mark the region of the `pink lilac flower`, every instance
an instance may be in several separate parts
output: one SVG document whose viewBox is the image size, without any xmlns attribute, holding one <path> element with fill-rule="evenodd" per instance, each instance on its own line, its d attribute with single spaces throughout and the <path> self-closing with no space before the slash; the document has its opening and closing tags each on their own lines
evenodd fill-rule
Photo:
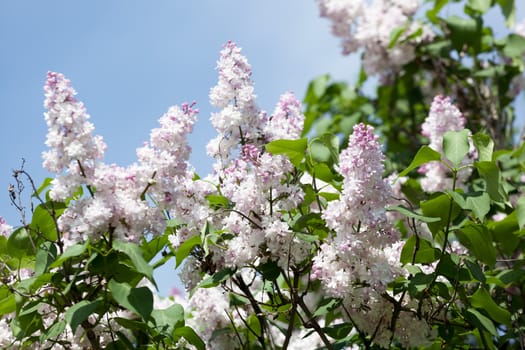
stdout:
<svg viewBox="0 0 525 350">
<path fill-rule="evenodd" d="M 343 177 L 343 192 L 340 200 L 330 202 L 323 215 L 329 227 L 338 232 L 352 233 L 360 223 L 373 226 L 386 221 L 385 207 L 391 198 L 391 191 L 389 186 L 382 176 L 384 169 L 383 163 L 384 159 L 377 136 L 373 134 L 373 127 L 362 124 L 354 125 L 354 131 L 349 140 L 348 147 L 341 152 L 338 171 Z"/>
<path fill-rule="evenodd" d="M 315 258 L 312 270 L 313 277 L 321 280 L 330 296 L 342 297 L 352 293 L 352 285 L 360 281 L 366 281 L 378 289 L 383 289 L 399 272 L 389 266 L 388 260 L 384 255 L 384 249 L 398 240 L 397 232 L 388 224 L 385 207 L 391 199 L 391 190 L 386 180 L 382 176 L 384 169 L 384 156 L 371 126 L 359 124 L 354 127 L 354 131 L 349 140 L 348 147 L 341 152 L 338 170 L 343 177 L 343 189 L 339 200 L 331 201 L 321 215 L 326 221 L 327 226 L 335 232 L 335 236 L 323 244 L 319 253 Z"/>
<path fill-rule="evenodd" d="M 266 138 L 269 141 L 280 139 L 291 139 L 291 140 L 300 138 L 302 130 L 303 130 L 304 116 L 301 111 L 301 103 L 293 94 L 288 92 L 282 95 L 281 96 L 274 111 L 265 127 Z"/>
<path fill-rule="evenodd" d="M 207 345 L 208 348 L 219 349 L 231 349 L 233 344 L 237 343 L 234 332 L 216 332 L 230 327 L 231 322 L 228 316 L 230 307 L 228 298 L 228 294 L 223 291 L 221 287 L 213 287 L 211 288 L 201 288 L 197 289 L 189 301 L 188 307 L 191 317 L 187 319 L 187 324 L 195 330 Z M 231 314 L 236 327 L 243 327 L 241 319 L 236 312 Z"/>
<path fill-rule="evenodd" d="M 191 149 L 188 143 L 188 136 L 191 132 L 199 110 L 194 109 L 194 105 L 185 103 L 181 107 L 175 106 L 170 108 L 159 120 L 160 127 L 151 131 L 150 142 L 137 150 L 137 156 L 141 164 L 149 170 L 151 178 L 151 186 L 148 193 L 155 201 L 159 208 L 173 211 L 173 215 L 186 221 L 191 220 L 188 216 L 188 209 L 191 208 L 190 212 L 194 210 L 202 217 L 203 206 L 196 203 L 204 198 L 205 194 L 195 196 L 192 189 L 198 190 L 203 188 L 201 182 L 195 184 L 192 180 L 195 171 L 189 167 L 188 160 Z"/>
<path fill-rule="evenodd" d="M 429 146 L 435 150 L 441 152 L 442 150 L 442 138 L 447 131 L 458 131 L 463 129 L 465 124 L 465 119 L 459 109 L 451 103 L 450 97 L 446 97 L 439 95 L 433 98 L 433 100 L 428 117 L 425 120 L 422 126 L 422 134 L 429 138 Z"/>
<path fill-rule="evenodd" d="M 0 236 L 9 237 L 12 232 L 12 226 L 8 224 L 7 223 L 5 219 L 1 216 L 0 217 Z"/>
<path fill-rule="evenodd" d="M 443 137 L 447 131 L 459 131 L 463 129 L 465 124 L 465 119 L 459 109 L 451 103 L 451 98 L 438 95 L 433 100 L 428 117 L 425 120 L 422 126 L 422 134 L 429 138 L 429 147 L 439 152 L 444 156 L 443 147 Z M 425 164 L 418 171 L 426 176 L 421 181 L 422 189 L 428 192 L 434 192 L 452 188 L 452 180 L 450 176 L 448 168 L 440 162 L 436 161 Z M 472 169 L 468 168 L 458 172 L 457 185 L 462 185 L 470 175 Z M 475 150 L 471 143 L 471 149 L 467 157 L 466 161 L 475 156 Z"/>
<path fill-rule="evenodd" d="M 46 83 L 44 88 L 46 97 L 44 105 L 48 111 L 44 114 L 48 129 L 46 144 L 50 149 L 43 153 L 44 163 L 44 168 L 59 175 L 65 170 L 68 172 L 67 180 L 63 175 L 54 180 L 50 195 L 54 200 L 63 200 L 77 189 L 83 176 L 91 176 L 97 161 L 102 159 L 106 146 L 100 136 L 91 136 L 95 127 L 88 121 L 89 117 L 83 104 L 76 99 L 76 91 L 70 86 L 70 82 L 62 74 L 48 71 Z M 54 187 L 60 188 L 60 191 L 55 191 Z"/>
<path fill-rule="evenodd" d="M 364 68 L 368 75 L 380 74 L 384 75 L 389 72 L 395 70 L 414 59 L 415 55 L 415 47 L 420 41 L 430 39 L 433 35 L 429 28 L 412 20 L 413 16 L 419 7 L 419 1 L 415 0 L 408 1 L 394 0 L 376 0 L 369 4 L 363 1 L 345 0 L 318 0 L 321 16 L 329 19 L 332 23 L 332 33 L 341 40 L 343 48 L 343 54 L 349 54 L 364 48 Z M 393 31 L 401 28 L 405 30 L 394 47 L 390 47 Z M 402 40 L 422 29 L 422 34 L 416 38 L 404 41 Z"/>
<path fill-rule="evenodd" d="M 158 234 L 164 231 L 165 225 L 163 210 L 172 210 L 183 219 L 185 213 L 192 213 L 188 217 L 199 225 L 207 214 L 202 203 L 210 186 L 193 186 L 200 191 L 197 197 L 190 191 L 193 174 L 187 164 L 190 150 L 186 137 L 191 131 L 198 111 L 194 109 L 194 105 L 184 104 L 180 107 L 173 107 L 159 119 L 160 127 L 151 132 L 150 143 L 141 148 L 137 152 L 140 163 L 124 167 L 103 164 L 102 159 L 105 146 L 99 137 L 92 137 L 93 125 L 88 122 L 89 118 L 82 103 L 76 100 L 75 92 L 63 75 L 56 73 L 49 73 L 46 85 L 46 106 L 49 111 L 45 114 L 49 130 L 47 143 L 51 150 L 44 154 L 45 164 L 50 171 L 60 172 L 52 182 L 51 197 L 56 200 L 65 200 L 83 185 L 85 191 L 84 195 L 70 202 L 68 207 L 58 220 L 59 227 L 69 241 L 81 241 L 91 237 L 97 237 L 108 232 L 116 238 L 131 241 L 138 241 L 146 233 Z M 146 195 L 151 196 L 155 205 L 146 199 Z"/>
<path fill-rule="evenodd" d="M 341 153 L 338 171 L 343 177 L 343 189 L 339 199 L 330 201 L 322 214 L 328 227 L 334 231 L 334 235 L 321 244 L 319 251 L 313 259 L 311 278 L 319 280 L 325 294 L 332 297 L 341 298 L 352 322 L 365 334 L 374 335 L 374 343 L 387 348 L 392 340 L 391 320 L 393 315 L 393 305 L 383 297 L 388 292 L 387 285 L 396 278 L 408 274 L 399 262 L 401 250 L 404 244 L 386 216 L 385 207 L 391 202 L 392 190 L 382 175 L 384 170 L 384 157 L 372 127 L 360 124 L 354 127 L 354 132 L 350 137 L 348 147 Z M 396 324 L 395 335 L 410 347 L 426 344 L 431 337 L 404 337 L 408 326 L 415 331 L 428 335 L 432 332 L 426 322 L 411 317 L 411 313 L 407 311 L 402 323 Z M 410 301 L 407 296 L 401 303 L 406 307 Z"/>
<path fill-rule="evenodd" d="M 223 49 L 217 67 L 219 71 L 219 79 L 217 85 L 210 90 L 210 102 L 214 106 L 222 110 L 211 115 L 211 123 L 220 134 L 208 144 L 208 154 L 218 159 L 228 159 L 231 151 L 236 148 L 238 144 L 250 143 L 257 144 L 263 135 L 263 124 L 265 116 L 256 105 L 253 83 L 251 79 L 251 68 L 245 56 L 241 55 L 241 49 L 232 42 L 228 42 Z"/>
<path fill-rule="evenodd" d="M 116 238 L 131 241 L 137 241 L 146 233 L 153 233 L 157 234 L 163 232 L 165 225 L 162 215 L 158 208 L 152 207 L 142 198 L 142 194 L 148 183 L 148 171 L 141 167 L 133 166 L 126 168 L 110 165 L 100 164 L 96 169 L 93 177 L 88 183 L 97 189 L 93 196 L 86 196 L 72 202 L 58 220 L 59 227 L 70 240 L 82 241 L 90 237 L 99 237 L 108 231 Z"/>
</svg>

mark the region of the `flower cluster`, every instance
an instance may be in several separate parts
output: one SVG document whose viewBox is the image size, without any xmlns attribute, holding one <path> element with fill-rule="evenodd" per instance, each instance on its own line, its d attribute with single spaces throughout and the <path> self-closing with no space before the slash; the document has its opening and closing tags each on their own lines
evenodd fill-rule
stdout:
<svg viewBox="0 0 525 350">
<path fill-rule="evenodd" d="M 341 152 L 338 171 L 343 177 L 343 190 L 339 199 L 329 203 L 322 215 L 328 227 L 334 231 L 335 235 L 322 244 L 317 255 L 313 260 L 312 277 L 321 281 L 325 293 L 330 296 L 343 299 L 343 304 L 349 316 L 358 329 L 367 334 L 374 335 L 374 342 L 388 348 L 394 332 L 405 336 L 405 325 L 397 324 L 393 331 L 390 322 L 394 313 L 392 304 L 384 299 L 387 284 L 405 273 L 398 261 L 403 244 L 397 232 L 388 221 L 385 208 L 391 201 L 392 192 L 387 179 L 383 179 L 384 159 L 378 139 L 370 125 L 358 124 L 350 137 L 347 148 Z M 423 332 L 426 336 L 430 331 L 425 321 L 419 321 L 413 313 L 405 312 L 404 318 L 411 321 L 409 325 L 415 332 Z M 418 346 L 428 342 L 428 337 L 419 338 L 407 337 L 406 346 Z M 400 299 L 401 304 L 407 302 Z"/>
<path fill-rule="evenodd" d="M 443 155 L 443 137 L 447 131 L 459 131 L 463 129 L 465 124 L 465 120 L 462 114 L 457 107 L 452 104 L 450 97 L 446 97 L 438 95 L 433 100 L 429 114 L 422 126 L 422 134 L 429 139 L 429 147 L 439 152 Z M 419 168 L 419 172 L 425 175 L 421 182 L 422 189 L 428 192 L 434 192 L 452 188 L 452 183 L 447 166 L 440 162 L 435 161 L 426 164 Z M 465 182 L 472 172 L 469 167 L 458 172 L 456 184 L 460 185 Z M 467 157 L 474 157 L 474 148 L 471 144 L 471 151 Z"/>
<path fill-rule="evenodd" d="M 372 127 L 361 124 L 354 126 L 354 132 L 350 137 L 347 149 L 341 151 L 339 170 L 344 179 L 342 192 L 339 200 L 331 201 L 323 213 L 327 226 L 335 231 L 335 236 L 321 246 L 321 251 L 314 260 L 313 271 L 314 277 L 323 281 L 328 294 L 337 297 L 344 297 L 352 294 L 351 286 L 367 280 L 375 289 L 383 290 L 388 282 L 396 277 L 382 250 L 398 240 L 397 232 L 387 223 L 385 207 L 389 204 L 391 191 L 388 184 L 382 177 L 384 170 L 383 162 L 384 158 Z"/>
<path fill-rule="evenodd" d="M 8 237 L 11 234 L 12 230 L 12 226 L 8 224 L 4 218 L 0 216 L 0 236 Z"/>
<path fill-rule="evenodd" d="M 318 0 L 321 16 L 329 19 L 332 23 L 332 33 L 341 39 L 344 54 L 349 54 L 364 48 L 363 61 L 365 71 L 370 75 L 387 73 L 400 67 L 414 59 L 415 55 L 415 47 L 421 40 L 429 40 L 433 35 L 429 28 L 411 20 L 420 5 L 417 0 L 406 1 L 402 0 L 376 0 L 369 4 L 361 0 L 356 1 L 352 0 Z M 395 45 L 391 46 L 393 30 L 401 30 L 402 32 Z"/>
<path fill-rule="evenodd" d="M 228 159 L 231 152 L 237 145 L 246 143 L 259 144 L 263 135 L 263 123 L 266 117 L 259 109 L 256 104 L 253 83 L 251 79 L 251 67 L 246 58 L 241 54 L 241 50 L 235 43 L 230 41 L 226 44 L 221 52 L 217 66 L 219 73 L 219 79 L 217 85 L 210 90 L 210 102 L 214 107 L 221 108 L 220 112 L 212 114 L 211 123 L 218 132 L 217 137 L 208 143 L 208 154 L 218 159 Z"/>
<path fill-rule="evenodd" d="M 309 245 L 295 237 L 281 214 L 296 207 L 303 199 L 303 193 L 299 185 L 288 182 L 293 166 L 285 156 L 267 154 L 262 146 L 268 140 L 283 138 L 295 139 L 301 135 L 303 117 L 300 103 L 291 92 L 283 94 L 270 118 L 256 106 L 250 66 L 246 58 L 240 54 L 240 49 L 232 42 L 228 42 L 222 51 L 218 65 L 219 73 L 219 83 L 210 90 L 210 103 L 222 110 L 212 115 L 212 122 L 218 133 L 217 138 L 208 145 L 208 150 L 215 149 L 210 154 L 215 156 L 217 161 L 214 165 L 214 174 L 206 178 L 206 182 L 216 184 L 216 194 L 225 198 L 229 204 L 217 209 L 213 216 L 208 213 L 208 220 L 212 227 L 220 232 L 226 232 L 231 236 L 224 245 L 210 246 L 215 267 L 234 267 L 239 268 L 254 263 L 264 263 L 269 257 L 283 266 L 300 262 L 306 257 L 309 251 Z M 188 226 L 199 227 L 196 222 L 189 220 L 170 240 L 176 247 L 191 237 L 200 234 L 198 230 L 189 230 Z M 195 275 L 185 269 L 184 275 L 190 279 L 182 282 L 194 286 Z M 193 210 L 206 212 L 206 202 L 201 205 L 195 205 Z"/>
<path fill-rule="evenodd" d="M 280 98 L 274 111 L 265 127 L 266 140 L 271 141 L 281 139 L 291 139 L 291 140 L 300 138 L 303 127 L 304 119 L 301 109 L 302 107 L 300 102 L 292 93 L 288 92 L 283 94 Z"/>
<path fill-rule="evenodd" d="M 102 163 L 104 144 L 99 136 L 92 137 L 93 127 L 82 103 L 75 99 L 76 93 L 62 74 L 49 72 L 45 88 L 46 94 L 45 106 L 49 109 L 45 115 L 49 130 L 46 143 L 51 149 L 44 153 L 44 166 L 49 170 L 59 174 L 52 182 L 51 198 L 61 201 L 72 196 L 77 200 L 72 201 L 58 220 L 59 227 L 66 237 L 73 241 L 82 241 L 90 237 L 99 237 L 107 232 L 116 238 L 137 242 L 146 233 L 158 234 L 164 231 L 165 225 L 163 210 L 174 210 L 179 214 L 193 204 L 174 200 L 178 197 L 184 198 L 193 175 L 187 165 L 190 149 L 187 143 L 187 136 L 191 131 L 198 111 L 193 109 L 193 105 L 183 104 L 181 108 L 173 106 L 159 121 L 161 126 L 151 132 L 151 142 L 136 150 L 140 163 L 124 167 Z M 153 206 L 145 198 L 149 194 L 157 205 Z M 82 189 L 90 194 L 80 194 Z M 65 169 L 66 173 L 60 174 Z"/>
<path fill-rule="evenodd" d="M 48 128 L 46 144 L 50 149 L 43 153 L 43 164 L 44 168 L 59 175 L 54 181 L 50 196 L 55 200 L 64 200 L 75 192 L 82 183 L 82 178 L 93 174 L 97 161 L 103 158 L 106 146 L 101 136 L 93 136 L 94 126 L 88 121 L 89 117 L 82 102 L 78 101 L 75 96 L 76 92 L 71 86 L 69 80 L 59 73 L 48 72 L 45 87 L 45 99 L 44 106 L 48 110 L 44 115 Z M 60 175 L 65 169 L 68 174 Z"/>
</svg>

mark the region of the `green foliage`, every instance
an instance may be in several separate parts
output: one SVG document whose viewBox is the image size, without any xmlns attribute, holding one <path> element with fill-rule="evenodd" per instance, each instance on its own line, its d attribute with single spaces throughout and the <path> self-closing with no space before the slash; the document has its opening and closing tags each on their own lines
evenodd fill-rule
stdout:
<svg viewBox="0 0 525 350">
<path fill-rule="evenodd" d="M 232 348 L 253 349 L 277 348 L 269 328 L 285 339 L 283 349 L 302 330 L 301 337 L 318 336 L 327 348 L 342 349 L 353 345 L 367 349 L 378 349 L 378 337 L 386 337 L 389 348 L 401 349 L 410 332 L 402 323 L 412 319 L 428 325 L 429 349 L 452 348 L 523 348 L 525 277 L 523 250 L 525 246 L 525 145 L 515 145 L 514 83 L 524 72 L 525 38 L 513 33 L 498 38 L 485 19 L 496 6 L 509 26 L 514 25 L 514 0 L 429 0 L 424 22 L 432 26 L 436 36 L 427 41 L 421 40 L 415 48 L 415 58 L 399 69 L 390 71 L 378 81 L 361 70 L 356 83 L 335 82 L 326 74 L 311 80 L 304 97 L 305 119 L 302 138 L 295 140 L 275 140 L 266 144 L 263 152 L 288 157 L 294 169 L 282 183 L 302 191 L 302 200 L 284 210 L 273 204 L 285 198 L 267 198 L 271 216 L 262 219 L 256 212 L 237 212 L 234 201 L 219 191 L 204 196 L 212 217 L 177 247 L 171 247 L 169 236 L 190 229 L 184 222 L 166 212 L 166 232 L 152 237 L 148 232 L 135 244 L 117 239 L 111 230 L 68 247 L 57 222 L 65 209 L 84 196 L 96 194 L 96 188 L 80 188 L 63 203 L 49 199 L 50 177 L 39 187 L 32 189 L 32 200 L 37 201 L 30 222 L 18 227 L 8 237 L 0 236 L 0 314 L 23 350 L 44 343 L 68 348 L 61 338 L 65 332 L 76 332 L 95 349 L 102 348 L 95 331 L 105 326 L 111 341 L 103 345 L 110 349 L 172 349 L 189 344 L 200 350 L 220 339 L 232 341 Z M 325 287 L 311 267 L 326 244 L 340 238 L 327 226 L 329 205 L 346 194 L 339 168 L 339 153 L 346 147 L 354 126 L 361 122 L 373 125 L 385 149 L 386 175 L 395 174 L 399 190 L 387 208 L 390 219 L 395 218 L 401 241 L 396 246 L 400 260 L 391 263 L 397 279 L 372 287 L 367 280 L 352 281 L 347 299 L 324 295 Z M 230 323 L 214 330 L 211 339 L 203 339 L 187 320 L 195 315 L 175 302 L 163 309 L 155 308 L 155 269 L 173 258 L 178 269 L 189 263 L 197 265 L 189 298 L 202 290 L 219 289 L 227 298 L 229 309 L 223 310 Z M 230 240 L 239 233 L 213 227 L 225 212 L 238 214 L 256 234 L 264 235 L 264 224 L 281 221 L 288 231 L 281 237 L 291 253 L 294 242 L 306 243 L 302 261 L 284 261 L 271 255 L 268 242 L 260 245 L 257 259 L 236 268 L 218 265 Z M 430 147 L 420 128 L 428 114 L 432 97 L 439 94 L 450 96 L 466 118 L 466 129 L 445 132 L 438 150 Z M 380 324 L 370 331 L 359 323 L 372 317 L 367 304 L 353 304 L 353 298 L 369 288 L 382 289 L 378 297 L 385 304 L 381 318 L 390 333 L 378 335 Z M 418 170 L 437 163 L 443 166 L 448 176 L 446 188 L 425 193 Z M 388 50 L 423 34 L 423 28 L 409 35 L 409 27 L 400 27 L 391 32 Z M 364 247 L 367 243 L 361 222 L 348 229 L 349 236 Z M 462 2 L 464 14 L 448 16 L 447 5 Z M 153 206 L 156 200 L 147 197 L 147 187 L 141 197 Z M 258 245 L 261 237 L 254 237 L 254 246 Z M 106 325 L 119 325 L 118 332 Z"/>
</svg>

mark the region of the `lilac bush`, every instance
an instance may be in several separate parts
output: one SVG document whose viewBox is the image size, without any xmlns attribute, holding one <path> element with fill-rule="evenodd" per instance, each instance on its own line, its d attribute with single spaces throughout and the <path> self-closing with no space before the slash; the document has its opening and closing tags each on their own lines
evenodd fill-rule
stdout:
<svg viewBox="0 0 525 350">
<path fill-rule="evenodd" d="M 214 159 L 213 173 L 200 177 L 188 161 L 191 150 L 187 140 L 199 113 L 195 103 L 172 106 L 160 119 L 149 140 L 137 149 L 137 161 L 127 167 L 104 163 L 105 146 L 69 81 L 61 73 L 49 72 L 45 85 L 45 119 L 49 128 L 43 166 L 55 175 L 37 186 L 23 168 L 14 171 L 15 182 L 9 192 L 12 204 L 20 211 L 22 226 L 13 228 L 0 216 L 0 348 L 83 349 L 120 348 L 141 349 L 264 349 L 485 348 L 519 348 L 524 346 L 524 314 L 523 232 L 525 225 L 523 145 L 508 136 L 513 131 L 514 99 L 518 96 L 524 65 L 525 41 L 521 26 L 504 38 L 495 39 L 489 27 L 483 27 L 483 15 L 494 3 L 469 1 L 464 5 L 467 18 L 439 17 L 445 2 L 436 2 L 422 19 L 417 1 L 330 1 L 318 1 L 321 15 L 331 20 L 333 33 L 342 40 L 345 53 L 361 50 L 364 65 L 356 88 L 321 77 L 311 82 L 303 102 L 287 91 L 281 95 L 272 114 L 257 107 L 250 63 L 233 41 L 226 42 L 219 56 L 217 85 L 210 89 L 210 102 L 217 110 L 210 119 L 218 135 L 208 143 L 207 152 Z M 185 296 L 159 297 L 152 270 L 174 258 L 186 291 Z M 362 88 L 369 76 L 381 75 L 376 96 L 367 96 Z M 29 184 L 32 212 L 27 214 L 21 195 L 25 184 Z M 501 5 L 508 21 L 512 15 Z M 488 52 L 498 59 L 486 60 Z"/>
</svg>

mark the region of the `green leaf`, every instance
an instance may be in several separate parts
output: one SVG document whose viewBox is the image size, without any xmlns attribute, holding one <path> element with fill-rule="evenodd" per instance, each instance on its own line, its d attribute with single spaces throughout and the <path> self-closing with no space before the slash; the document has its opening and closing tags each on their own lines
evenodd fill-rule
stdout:
<svg viewBox="0 0 525 350">
<path fill-rule="evenodd" d="M 486 277 L 484 273 L 479 265 L 475 259 L 471 259 L 474 261 L 471 261 L 467 259 L 466 261 L 465 259 L 465 263 L 469 270 L 472 276 L 477 280 L 483 283 L 487 282 L 486 281 Z"/>
<path fill-rule="evenodd" d="M 140 315 L 145 321 L 149 318 L 153 310 L 153 295 L 150 289 L 145 287 L 132 288 L 128 283 L 119 283 L 112 279 L 108 284 L 108 287 L 114 300 L 123 307 Z"/>
<path fill-rule="evenodd" d="M 4 285 L 3 285 L 1 286 L 0 287 L 0 316 L 14 312 L 16 309 L 16 304 L 15 297 L 8 286 Z"/>
<path fill-rule="evenodd" d="M 328 163 L 331 159 L 331 153 L 329 147 L 326 146 L 322 141 L 318 139 L 313 139 L 309 146 L 309 152 L 314 160 L 317 162 L 324 163 Z"/>
<path fill-rule="evenodd" d="M 490 210 L 490 199 L 489 195 L 485 192 L 463 193 L 448 191 L 447 192 L 461 208 L 467 210 L 471 210 L 480 221 L 483 221 L 486 215 Z"/>
<path fill-rule="evenodd" d="M 151 315 L 155 323 L 156 327 L 161 333 L 170 335 L 171 336 L 175 328 L 184 326 L 184 310 L 182 306 L 178 304 L 174 304 L 168 308 L 160 310 L 153 310 Z"/>
<path fill-rule="evenodd" d="M 113 249 L 122 253 L 128 256 L 132 262 L 137 272 L 143 275 L 151 281 L 155 285 L 155 281 L 153 277 L 153 269 L 144 258 L 141 250 L 137 244 L 125 242 L 116 239 L 113 243 Z"/>
<path fill-rule="evenodd" d="M 13 232 L 11 234 L 8 238 L 7 243 L 7 248 L 8 252 L 11 256 L 19 259 L 25 257 L 33 255 L 35 253 L 33 245 L 34 244 L 28 232 L 24 227 L 20 227 Z"/>
<path fill-rule="evenodd" d="M 411 218 L 419 221 L 428 223 L 431 222 L 436 222 L 441 220 L 441 218 L 437 217 L 428 217 L 418 213 L 412 210 L 401 205 L 397 205 L 399 206 L 390 206 L 385 209 L 388 211 L 395 211 L 409 218 Z"/>
<path fill-rule="evenodd" d="M 235 271 L 230 268 L 226 268 L 217 272 L 211 276 L 208 277 L 202 280 L 194 290 L 198 288 L 209 288 L 214 287 L 218 285 L 222 282 L 233 276 L 234 272 Z"/>
<path fill-rule="evenodd" d="M 491 231 L 494 241 L 498 243 L 500 248 L 504 254 L 508 255 L 512 255 L 519 243 L 520 239 L 517 233 L 519 231 L 519 227 L 517 217 L 516 210 L 510 214 L 506 216 L 503 220 L 498 221 L 494 221 L 488 222 L 487 226 Z"/>
<path fill-rule="evenodd" d="M 306 138 L 295 140 L 276 140 L 269 143 L 265 147 L 268 152 L 275 155 L 278 154 L 285 154 L 296 167 L 301 163 L 305 156 L 308 143 Z"/>
<path fill-rule="evenodd" d="M 437 15 L 438 15 L 439 11 L 447 4 L 449 0 L 435 0 L 434 4 L 434 8 L 430 10 L 428 10 L 426 14 L 428 19 L 433 23 L 435 24 L 439 23 L 439 19 Z"/>
<path fill-rule="evenodd" d="M 494 161 L 481 161 L 479 162 L 475 162 L 474 164 L 480 176 L 485 180 L 486 186 L 486 190 L 492 200 L 497 202 L 504 203 L 507 201 L 507 196 L 500 182 L 501 178 L 500 171 L 498 167 Z"/>
<path fill-rule="evenodd" d="M 516 205 L 516 209 L 515 209 L 518 222 L 519 228 L 522 229 L 525 227 L 525 196 L 520 197 L 518 200 Z"/>
<path fill-rule="evenodd" d="M 468 224 L 455 233 L 456 235 L 462 245 L 463 245 L 478 259 L 491 267 L 495 265 L 496 261 L 496 251 L 494 247 L 491 233 L 484 225 Z"/>
<path fill-rule="evenodd" d="M 315 103 L 320 97 L 324 95 L 330 79 L 330 75 L 321 75 L 310 82 L 307 91 L 304 102 L 309 104 L 311 103 Z"/>
<path fill-rule="evenodd" d="M 400 262 L 404 265 L 412 262 L 412 260 L 416 243 L 417 237 L 414 235 L 410 236 L 405 242 L 400 254 Z"/>
<path fill-rule="evenodd" d="M 334 174 L 328 165 L 324 163 L 317 163 L 312 167 L 308 169 L 313 178 L 319 179 L 328 183 L 332 182 L 336 177 L 336 174 Z"/>
<path fill-rule="evenodd" d="M 478 161 L 492 161 L 492 157 L 494 148 L 494 142 L 490 136 L 482 132 L 478 132 L 472 136 L 473 142 L 477 150 L 478 154 Z"/>
<path fill-rule="evenodd" d="M 58 259 L 53 262 L 50 266 L 50 268 L 58 267 L 62 265 L 68 259 L 82 255 L 86 250 L 88 246 L 89 241 L 86 241 L 82 244 L 78 243 L 68 247 L 64 253 L 58 257 Z"/>
<path fill-rule="evenodd" d="M 465 317 L 470 323 L 479 328 L 483 328 L 484 329 L 494 336 L 498 336 L 497 331 L 492 321 L 487 317 L 475 309 L 470 308 L 465 311 Z"/>
<path fill-rule="evenodd" d="M 507 39 L 503 51 L 504 55 L 511 58 L 522 58 L 525 51 L 525 39 L 523 36 L 515 34 L 510 34 Z"/>
<path fill-rule="evenodd" d="M 459 131 L 450 131 L 446 132 L 443 138 L 443 150 L 445 155 L 447 159 L 451 161 L 456 168 L 459 166 L 467 154 L 469 150 L 469 143 L 468 138 L 469 134 L 469 130 L 465 129 Z"/>
<path fill-rule="evenodd" d="M 470 18 L 464 18 L 457 16 L 451 16 L 443 20 L 445 21 L 450 31 L 450 37 L 454 48 L 459 52 L 463 52 L 465 47 L 472 47 L 476 53 L 479 52 L 481 45 L 481 32 L 482 24 L 481 19 L 477 18 L 476 19 Z"/>
<path fill-rule="evenodd" d="M 55 241 L 57 240 L 57 234 L 56 227 L 55 223 L 46 206 L 53 205 L 47 202 L 46 205 L 42 204 L 39 205 L 35 208 L 30 225 L 31 230 L 44 237 L 48 240 Z"/>
<path fill-rule="evenodd" d="M 315 311 L 313 316 L 315 317 L 324 315 L 338 307 L 341 303 L 342 301 L 339 299 L 332 298 L 329 298 L 321 300 L 316 310 Z"/>
<path fill-rule="evenodd" d="M 388 49 L 392 49 L 396 44 L 404 33 L 406 32 L 407 28 L 407 26 L 401 26 L 403 27 L 398 27 L 391 31 L 390 36 L 390 41 L 388 47 Z"/>
<path fill-rule="evenodd" d="M 409 264 L 415 263 L 428 264 L 433 262 L 439 259 L 440 255 L 440 250 L 435 248 L 427 241 L 420 238 L 418 239 L 414 234 L 406 241 L 401 252 L 400 257 L 400 262 L 403 264 Z M 420 245 L 418 246 L 416 252 L 416 245 Z"/>
<path fill-rule="evenodd" d="M 54 178 L 46 177 L 42 183 L 38 188 L 33 195 L 33 196 L 40 195 L 44 190 L 50 186 L 53 179 Z"/>
<path fill-rule="evenodd" d="M 55 274 L 49 273 L 44 273 L 40 275 L 24 279 L 17 283 L 16 288 L 20 291 L 26 293 L 32 293 L 38 290 L 42 286 L 50 282 Z"/>
<path fill-rule="evenodd" d="M 409 166 L 398 175 L 399 177 L 406 176 L 408 173 L 424 164 L 433 161 L 440 161 L 441 157 L 440 153 L 434 150 L 428 146 L 422 146 L 417 153 L 412 161 Z"/>
<path fill-rule="evenodd" d="M 416 273 L 415 275 L 410 278 L 409 285 L 409 290 L 411 295 L 414 296 L 418 295 L 420 293 L 426 289 L 430 283 L 434 281 L 434 275 L 432 274 Z"/>
<path fill-rule="evenodd" d="M 513 0 L 496 0 L 496 1 L 500 6 L 502 13 L 504 16 L 506 20 L 506 24 L 508 28 L 513 28 L 515 24 L 515 13 L 516 15 L 515 1 Z"/>
<path fill-rule="evenodd" d="M 485 216 L 487 215 L 490 210 L 490 196 L 484 192 L 480 195 L 474 196 L 466 196 L 466 205 L 465 209 L 471 210 L 481 222 L 484 221 Z"/>
<path fill-rule="evenodd" d="M 492 0 L 469 0 L 468 2 L 468 6 L 472 9 L 480 13 L 480 14 L 484 14 L 491 6 Z"/>
<path fill-rule="evenodd" d="M 64 321 L 59 321 L 55 323 L 54 324 L 40 335 L 40 341 L 42 344 L 45 340 L 50 339 L 55 339 L 62 335 L 64 331 L 66 326 L 66 322 Z"/>
<path fill-rule="evenodd" d="M 64 317 L 67 322 L 70 326 L 73 332 L 74 333 L 79 325 L 83 322 L 100 307 L 102 303 L 102 299 L 98 299 L 93 301 L 84 300 L 70 307 L 65 313 Z"/>
<path fill-rule="evenodd" d="M 429 217 L 437 217 L 441 220 L 433 222 L 428 222 L 427 224 L 434 237 L 435 237 L 437 233 L 447 225 L 449 217 L 449 210 L 451 205 L 452 208 L 450 220 L 453 221 L 461 211 L 460 207 L 453 201 L 451 199 L 448 195 L 441 193 L 433 196 L 427 200 L 420 203 L 420 206 L 424 216 Z"/>
<path fill-rule="evenodd" d="M 271 281 L 275 281 L 280 275 L 281 271 L 278 264 L 274 261 L 268 261 L 268 262 L 259 266 L 257 270 L 261 273 L 266 280 Z"/>
<path fill-rule="evenodd" d="M 205 344 L 195 331 L 191 328 L 187 326 L 182 327 L 176 328 L 174 332 L 173 331 L 173 336 L 180 336 L 187 340 L 188 342 L 197 348 L 197 350 L 205 350 Z"/>
<path fill-rule="evenodd" d="M 165 232 L 164 234 L 157 236 L 153 237 L 150 241 L 144 242 L 141 244 L 141 248 L 144 259 L 149 262 L 161 251 L 165 248 L 168 242 L 168 234 Z"/>
<path fill-rule="evenodd" d="M 46 272 L 51 264 L 56 258 L 57 254 L 57 250 L 55 245 L 51 242 L 44 242 L 37 251 L 36 255 L 35 264 L 35 273 L 37 276 L 42 274 Z"/>
<path fill-rule="evenodd" d="M 229 199 L 221 195 L 213 195 L 211 194 L 206 196 L 206 198 L 208 202 L 210 207 L 214 209 L 227 208 L 225 209 L 232 208 L 232 204 L 229 200 Z"/>
<path fill-rule="evenodd" d="M 201 237 L 200 238 L 199 234 L 188 239 L 178 247 L 175 254 L 176 258 L 176 267 L 179 267 L 180 265 L 183 261 L 191 252 L 194 247 L 199 245 L 202 244 Z"/>
<path fill-rule="evenodd" d="M 35 333 L 35 332 L 43 330 L 42 316 L 36 311 L 31 313 L 15 317 L 10 324 L 13 335 L 19 340 L 25 337 L 28 337 Z"/>
<path fill-rule="evenodd" d="M 352 324 L 350 323 L 341 323 L 336 325 L 322 328 L 323 331 L 328 335 L 333 338 L 338 340 L 341 339 L 345 338 L 350 332 L 353 328 Z"/>
<path fill-rule="evenodd" d="M 481 286 L 471 297 L 471 305 L 476 308 L 486 311 L 489 316 L 494 320 L 499 323 L 504 324 L 507 326 L 511 326 L 511 316 L 510 312 L 496 304 L 488 292 Z"/>
</svg>

